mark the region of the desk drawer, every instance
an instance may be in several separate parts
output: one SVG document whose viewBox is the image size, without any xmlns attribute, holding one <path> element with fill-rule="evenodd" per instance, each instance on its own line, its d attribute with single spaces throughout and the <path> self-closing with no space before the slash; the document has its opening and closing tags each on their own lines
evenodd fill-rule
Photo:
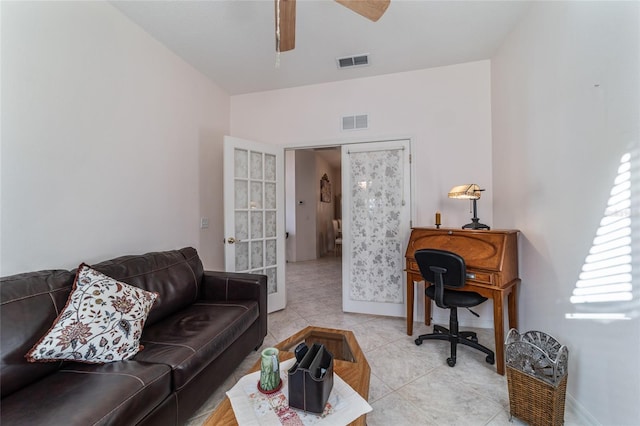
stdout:
<svg viewBox="0 0 640 426">
<path fill-rule="evenodd" d="M 472 269 L 467 269 L 467 280 L 470 281 L 486 285 L 491 285 L 493 286 L 498 285 L 499 280 L 496 273 L 487 272 L 474 270 Z M 407 272 L 412 272 L 420 275 L 420 270 L 418 265 L 416 261 L 412 259 L 407 259 L 406 265 L 407 267 Z"/>
<path fill-rule="evenodd" d="M 484 272 L 471 270 L 467 270 L 467 280 L 489 285 L 496 285 L 495 274 Z"/>
</svg>

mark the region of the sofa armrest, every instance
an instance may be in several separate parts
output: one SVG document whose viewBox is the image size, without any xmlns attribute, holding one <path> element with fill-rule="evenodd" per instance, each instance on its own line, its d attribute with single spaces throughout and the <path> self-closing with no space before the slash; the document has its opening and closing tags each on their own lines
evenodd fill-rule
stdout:
<svg viewBox="0 0 640 426">
<path fill-rule="evenodd" d="M 201 297 L 206 300 L 217 301 L 246 300 L 254 300 L 258 302 L 259 310 L 260 336 L 263 337 L 267 335 L 267 276 L 265 275 L 216 271 L 204 271 L 202 284 Z"/>
</svg>

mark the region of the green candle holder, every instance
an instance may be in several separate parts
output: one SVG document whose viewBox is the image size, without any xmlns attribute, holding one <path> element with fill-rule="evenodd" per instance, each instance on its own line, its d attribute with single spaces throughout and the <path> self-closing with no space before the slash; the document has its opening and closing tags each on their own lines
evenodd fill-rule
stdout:
<svg viewBox="0 0 640 426">
<path fill-rule="evenodd" d="M 264 349 L 261 353 L 261 366 L 260 379 L 258 385 L 259 391 L 266 393 L 272 393 L 280 389 L 282 385 L 282 382 L 280 377 L 279 362 L 278 356 L 279 354 L 279 350 L 271 347 Z"/>
</svg>

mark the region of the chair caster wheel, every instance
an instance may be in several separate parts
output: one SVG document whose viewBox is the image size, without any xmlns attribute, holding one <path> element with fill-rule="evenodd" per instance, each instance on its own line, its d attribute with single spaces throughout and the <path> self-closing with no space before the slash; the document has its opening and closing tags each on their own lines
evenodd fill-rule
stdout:
<svg viewBox="0 0 640 426">
<path fill-rule="evenodd" d="M 447 358 L 447 363 L 450 367 L 454 367 L 456 363 L 456 360 L 452 358 Z"/>
<path fill-rule="evenodd" d="M 422 340 L 418 338 L 419 339 L 415 339 L 415 344 L 418 346 L 422 344 Z"/>
<path fill-rule="evenodd" d="M 486 358 L 486 362 L 492 365 L 496 364 L 495 363 L 495 360 L 493 356 L 489 355 Z"/>
</svg>

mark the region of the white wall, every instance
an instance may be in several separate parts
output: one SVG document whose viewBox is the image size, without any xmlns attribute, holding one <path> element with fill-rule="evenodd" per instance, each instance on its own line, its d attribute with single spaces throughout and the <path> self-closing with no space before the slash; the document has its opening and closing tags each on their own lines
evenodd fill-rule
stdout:
<svg viewBox="0 0 640 426">
<path fill-rule="evenodd" d="M 296 249 L 294 261 L 301 261 L 317 259 L 317 247 L 316 224 L 317 220 L 316 197 L 316 163 L 314 151 L 304 150 L 295 150 L 295 174 L 296 212 L 295 234 L 294 236 Z"/>
<path fill-rule="evenodd" d="M 106 2 L 2 2 L 2 88 L 1 275 L 48 268 L 75 268 L 82 261 L 93 262 L 124 254 L 176 248 L 189 245 L 198 248 L 206 266 L 215 269 L 222 267 L 222 185 L 222 136 L 229 131 L 229 97 L 215 85 L 149 36 Z M 210 217 L 210 229 L 199 230 L 199 216 Z"/>
<path fill-rule="evenodd" d="M 489 60 L 458 65 L 323 84 L 234 96 L 231 97 L 231 134 L 237 137 L 290 146 L 308 146 L 319 143 L 333 145 L 337 143 L 405 137 L 411 137 L 416 180 L 414 184 L 416 213 L 413 226 L 434 226 L 436 210 L 441 210 L 443 226 L 457 228 L 470 221 L 469 204 L 461 201 L 448 199 L 447 194 L 451 187 L 465 183 L 478 183 L 487 189 L 479 203 L 479 215 L 483 223 L 502 228 L 505 224 L 493 221 L 492 207 L 490 65 Z M 340 132 L 340 116 L 369 113 L 370 125 L 368 130 L 353 132 Z M 493 316 L 490 302 L 478 309 L 484 326 L 491 327 Z M 459 313 L 461 322 L 476 321 L 467 311 Z M 416 315 L 423 315 L 419 305 Z M 447 321 L 446 311 L 441 319 Z"/>
<path fill-rule="evenodd" d="M 231 96 L 231 132 L 233 136 L 289 146 L 406 137 L 411 137 L 415 156 L 416 173 L 417 215 L 414 226 L 433 226 L 435 210 L 442 210 L 444 226 L 458 227 L 471 220 L 467 203 L 447 198 L 447 192 L 455 185 L 470 182 L 478 183 L 487 189 L 479 203 L 479 214 L 483 222 L 492 225 L 492 206 L 490 76 L 490 61 L 480 61 L 465 64 L 337 82 L 235 96 Z M 340 128 L 340 116 L 362 112 L 370 114 L 370 126 L 368 130 L 343 133 Z"/>
<path fill-rule="evenodd" d="M 605 209 L 621 157 L 626 152 L 633 152 L 635 174 L 640 170 L 638 140 L 640 78 L 639 55 L 639 2 L 535 2 L 527 18 L 517 28 L 492 60 L 494 220 L 504 226 L 522 230 L 520 258 L 522 285 L 520 296 L 520 330 L 543 330 L 568 346 L 570 353 L 568 391 L 593 418 L 586 419 L 606 425 L 637 424 L 640 420 L 640 328 L 638 318 L 638 289 L 632 306 L 592 304 L 586 308 L 572 305 L 569 300 Z M 627 313 L 633 320 L 608 322 L 589 320 L 565 319 L 565 314 L 581 311 Z M 634 266 L 637 266 L 640 217 L 637 198 L 632 213 L 635 241 Z M 633 285 L 638 288 L 638 274 L 636 270 Z"/>
</svg>

